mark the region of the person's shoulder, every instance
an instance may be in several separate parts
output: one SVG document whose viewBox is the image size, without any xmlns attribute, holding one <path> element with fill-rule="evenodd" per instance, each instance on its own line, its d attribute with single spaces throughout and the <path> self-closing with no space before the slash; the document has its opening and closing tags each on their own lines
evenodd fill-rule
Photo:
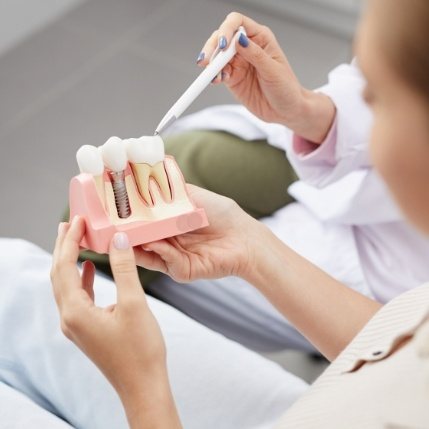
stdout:
<svg viewBox="0 0 429 429">
<path fill-rule="evenodd" d="M 305 429 L 316 427 L 316 421 L 320 427 L 341 428 L 421 427 L 422 419 L 429 418 L 429 409 L 426 405 L 429 399 L 428 380 L 423 371 L 429 375 L 429 283 L 402 294 L 381 308 L 303 396 L 291 408 L 283 417 L 275 428 L 280 429 L 291 427 Z M 337 413 L 332 413 L 332 403 L 336 403 Z M 419 410 L 418 415 L 410 417 L 413 409 Z M 396 424 L 406 422 L 405 427 Z"/>
<path fill-rule="evenodd" d="M 429 282 L 411 289 L 399 295 L 384 305 L 374 317 L 375 318 L 382 318 L 386 316 L 386 314 L 411 312 L 416 312 L 422 313 L 429 312 Z"/>
<path fill-rule="evenodd" d="M 347 372 L 360 361 L 365 360 L 379 360 L 383 355 L 388 353 L 399 340 L 401 338 L 408 335 L 413 335 L 416 331 L 429 316 L 429 283 L 412 289 L 398 296 L 383 306 L 368 322 L 344 350 L 340 354 L 331 365 L 330 371 L 336 374 Z M 382 353 L 378 353 L 381 349 Z"/>
</svg>

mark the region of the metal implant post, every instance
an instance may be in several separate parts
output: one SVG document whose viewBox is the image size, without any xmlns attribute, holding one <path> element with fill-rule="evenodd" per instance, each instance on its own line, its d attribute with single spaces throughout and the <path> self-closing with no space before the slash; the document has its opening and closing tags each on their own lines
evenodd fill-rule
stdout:
<svg viewBox="0 0 429 429">
<path fill-rule="evenodd" d="M 131 213 L 130 204 L 127 192 L 125 181 L 125 176 L 124 171 L 114 172 L 116 171 L 109 171 L 109 176 L 111 180 L 117 210 L 119 218 L 128 218 Z"/>
</svg>

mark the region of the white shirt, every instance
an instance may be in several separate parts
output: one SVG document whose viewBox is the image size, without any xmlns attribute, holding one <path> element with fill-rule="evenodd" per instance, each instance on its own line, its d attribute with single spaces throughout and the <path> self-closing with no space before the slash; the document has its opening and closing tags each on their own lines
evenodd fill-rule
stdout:
<svg viewBox="0 0 429 429">
<path fill-rule="evenodd" d="M 272 145 L 284 150 L 301 180 L 291 185 L 287 191 L 299 202 L 288 205 L 262 221 L 281 239 L 301 254 L 341 281 L 359 291 L 384 303 L 401 293 L 421 284 L 429 279 L 429 239 L 423 236 L 408 225 L 385 185 L 371 165 L 368 147 L 372 116 L 361 95 L 364 81 L 358 68 L 353 64 L 339 66 L 330 73 L 328 84 L 318 90 L 330 96 L 337 108 L 336 121 L 327 138 L 318 149 L 305 155 L 295 149 L 299 146 L 292 144 L 294 137 L 291 131 L 279 124 L 269 124 L 257 118 L 242 106 L 229 105 L 212 107 L 181 119 L 171 127 L 171 133 L 192 129 L 209 129 L 226 131 L 247 140 L 265 139 Z"/>
</svg>

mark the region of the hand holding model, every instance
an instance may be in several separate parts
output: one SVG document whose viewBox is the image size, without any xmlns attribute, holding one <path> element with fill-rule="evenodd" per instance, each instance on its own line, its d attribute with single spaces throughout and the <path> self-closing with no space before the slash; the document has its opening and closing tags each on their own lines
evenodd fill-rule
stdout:
<svg viewBox="0 0 429 429">
<path fill-rule="evenodd" d="M 149 308 L 138 277 L 133 251 L 125 233 L 121 232 L 115 235 L 110 246 L 110 262 L 117 290 L 117 304 L 106 308 L 100 308 L 95 305 L 93 284 L 95 268 L 92 262 L 84 262 L 81 276 L 76 265 L 80 249 L 79 244 L 85 232 L 85 225 L 82 218 L 75 217 L 71 224 L 65 223 L 60 224 L 54 252 L 51 276 L 56 301 L 60 312 L 62 329 L 65 335 L 71 340 L 97 365 L 117 391 L 126 410 L 128 419 L 132 428 L 142 428 L 139 422 L 144 421 L 149 427 L 158 427 L 159 422 L 164 422 L 165 426 L 173 429 L 181 427 L 169 386 L 166 364 L 166 349 L 159 326 Z"/>
<path fill-rule="evenodd" d="M 315 143 L 321 143 L 326 136 L 335 116 L 335 108 L 331 100 L 325 95 L 308 90 L 301 86 L 280 46 L 271 30 L 267 27 L 259 24 L 246 16 L 233 12 L 227 16 L 225 20 L 206 42 L 198 58 L 198 65 L 207 66 L 213 53 L 217 48 L 226 49 L 238 27 L 243 25 L 248 37 L 241 35 L 236 44 L 237 54 L 213 83 L 219 83 L 223 81 L 236 98 L 253 113 L 264 121 L 280 123 L 287 126 L 297 134 Z"/>
<path fill-rule="evenodd" d="M 135 251 L 137 264 L 146 268 L 165 273 L 180 282 L 189 282 L 196 279 L 205 278 L 219 278 L 233 275 L 244 276 L 247 272 L 253 258 L 253 251 L 259 235 L 265 227 L 241 209 L 233 200 L 192 185 L 187 185 L 188 194 L 197 207 L 204 207 L 209 219 L 209 226 L 189 233 L 135 247 Z"/>
</svg>

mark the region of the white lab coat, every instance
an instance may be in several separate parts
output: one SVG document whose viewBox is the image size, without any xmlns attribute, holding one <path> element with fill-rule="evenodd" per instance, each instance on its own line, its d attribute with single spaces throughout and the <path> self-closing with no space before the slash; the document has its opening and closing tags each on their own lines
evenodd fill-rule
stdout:
<svg viewBox="0 0 429 429">
<path fill-rule="evenodd" d="M 318 90 L 331 97 L 337 108 L 337 118 L 328 140 L 319 149 L 305 156 L 296 153 L 292 147 L 292 132 L 280 124 L 269 124 L 257 118 L 242 106 L 230 105 L 212 107 L 179 120 L 171 128 L 172 133 L 192 129 L 224 130 L 247 140 L 266 139 L 272 145 L 285 150 L 301 180 L 291 185 L 287 191 L 299 202 L 285 207 L 263 221 L 285 242 L 335 277 L 357 290 L 384 303 L 406 290 L 421 284 L 429 279 L 429 239 L 423 236 L 407 224 L 385 185 L 371 165 L 368 148 L 372 116 L 361 95 L 365 83 L 356 64 L 340 65 L 330 73 L 328 84 Z"/>
</svg>

